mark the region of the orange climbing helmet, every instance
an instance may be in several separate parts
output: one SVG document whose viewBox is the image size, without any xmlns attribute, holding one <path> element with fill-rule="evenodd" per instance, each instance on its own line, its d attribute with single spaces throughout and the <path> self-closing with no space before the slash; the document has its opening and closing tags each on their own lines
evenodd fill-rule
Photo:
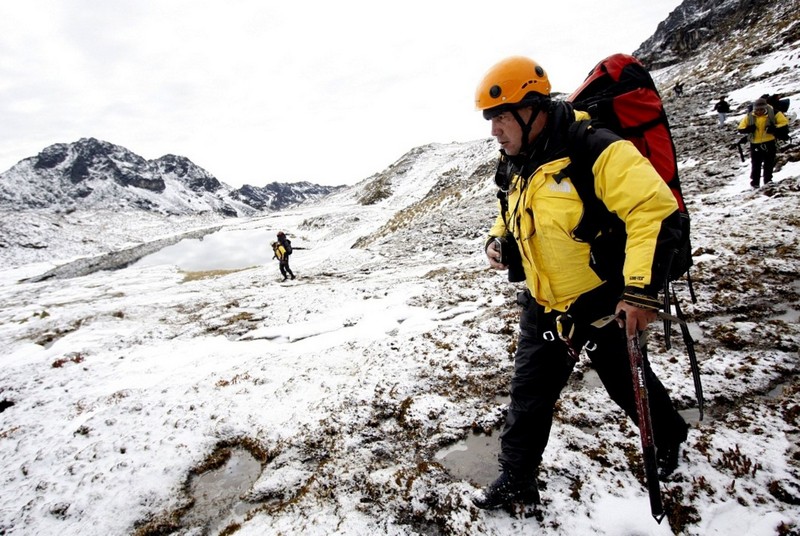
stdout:
<svg viewBox="0 0 800 536">
<path fill-rule="evenodd" d="M 540 103 L 543 97 L 549 98 L 551 90 L 551 85 L 545 70 L 536 62 L 526 57 L 520 56 L 513 56 L 502 60 L 489 69 L 477 87 L 475 98 L 475 109 L 482 111 L 485 118 L 489 119 L 505 111 L 535 104 Z"/>
</svg>

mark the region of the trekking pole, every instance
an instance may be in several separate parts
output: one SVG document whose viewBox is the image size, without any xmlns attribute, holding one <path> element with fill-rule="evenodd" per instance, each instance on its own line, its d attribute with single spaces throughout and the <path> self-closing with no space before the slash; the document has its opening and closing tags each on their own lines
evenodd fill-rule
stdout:
<svg viewBox="0 0 800 536">
<path fill-rule="evenodd" d="M 651 514 L 659 525 L 666 515 L 663 508 L 654 441 L 647 389 L 644 371 L 644 360 L 639 343 L 638 337 L 629 337 L 627 343 L 632 375 L 634 394 L 637 408 L 638 424 L 641 440 L 644 469 L 650 502 Z"/>
<path fill-rule="evenodd" d="M 701 380 L 699 367 L 694 345 L 694 341 L 689 330 L 678 301 L 673 289 L 672 288 L 673 298 L 677 319 L 687 351 L 689 358 L 691 371 L 694 383 L 696 397 L 698 405 L 699 415 L 699 420 L 702 421 L 704 414 L 704 399 Z"/>
</svg>

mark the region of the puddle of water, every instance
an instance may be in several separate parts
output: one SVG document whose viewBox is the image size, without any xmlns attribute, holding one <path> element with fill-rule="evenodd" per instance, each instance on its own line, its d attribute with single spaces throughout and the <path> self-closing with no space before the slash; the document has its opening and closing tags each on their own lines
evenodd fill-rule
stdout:
<svg viewBox="0 0 800 536">
<path fill-rule="evenodd" d="M 463 441 L 457 443 L 437 453 L 436 458 L 455 479 L 467 481 L 478 487 L 483 487 L 493 482 L 499 475 L 499 470 L 498 456 L 500 452 L 500 430 L 491 435 L 479 434 L 471 434 Z M 594 369 L 587 369 L 580 381 L 584 388 L 602 387 L 602 383 Z M 497 404 L 508 404 L 511 399 L 507 397 L 497 398 Z"/>
<path fill-rule="evenodd" d="M 483 487 L 493 482 L 499 475 L 498 456 L 500 452 L 500 430 L 491 435 L 479 434 L 471 434 L 464 440 L 444 449 L 437 453 L 436 458 L 455 479 L 467 481 L 478 487 Z M 594 370 L 590 368 L 584 371 L 583 377 L 579 380 L 583 388 L 591 388 L 602 387 L 602 383 Z M 497 398 L 497 404 L 508 404 L 511 399 L 507 397 Z"/>
<path fill-rule="evenodd" d="M 231 270 L 269 263 L 273 255 L 270 244 L 274 239 L 274 234 L 264 229 L 250 229 L 248 230 L 221 230 L 198 239 L 194 238 L 184 239 L 177 243 L 163 248 L 156 252 L 146 256 L 131 265 L 138 268 L 162 265 L 175 265 L 183 271 Z"/>
<path fill-rule="evenodd" d="M 678 412 L 683 418 L 686 423 L 690 426 L 696 426 L 702 422 L 706 423 L 710 420 L 709 414 L 708 407 L 704 405 L 704 410 L 703 421 L 700 421 L 700 413 L 699 408 L 689 408 L 682 410 L 678 410 Z"/>
<path fill-rule="evenodd" d="M 444 466 L 454 479 L 467 481 L 478 487 L 483 487 L 494 481 L 499 475 L 498 457 L 500 449 L 499 431 L 491 436 L 483 434 L 471 434 L 467 439 L 439 452 L 436 456 L 437 460 Z"/>
<path fill-rule="evenodd" d="M 478 487 L 483 487 L 493 482 L 499 475 L 499 470 L 498 456 L 500 452 L 500 430 L 491 435 L 481 434 L 471 434 L 464 440 L 443 449 L 436 454 L 435 458 L 455 479 L 467 481 Z M 510 397 L 496 397 L 496 404 L 506 405 L 510 403 Z"/>
<path fill-rule="evenodd" d="M 182 517 L 181 524 L 186 527 L 203 527 L 203 534 L 216 534 L 234 521 L 241 521 L 252 506 L 241 499 L 242 495 L 251 489 L 261 474 L 261 465 L 250 453 L 243 449 L 232 449 L 230 458 L 223 467 L 203 473 L 192 480 L 190 494 L 194 501 L 192 508 Z"/>
<path fill-rule="evenodd" d="M 766 394 L 767 398 L 775 400 L 782 396 L 784 391 L 788 384 L 789 383 L 784 383 L 778 385 L 771 390 Z"/>
</svg>

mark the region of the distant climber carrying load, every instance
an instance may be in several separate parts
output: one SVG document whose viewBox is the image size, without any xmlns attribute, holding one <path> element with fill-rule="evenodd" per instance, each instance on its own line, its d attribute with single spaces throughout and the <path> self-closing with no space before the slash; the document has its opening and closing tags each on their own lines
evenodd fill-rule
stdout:
<svg viewBox="0 0 800 536">
<path fill-rule="evenodd" d="M 280 244 L 285 250 L 287 255 L 291 255 L 293 251 L 292 245 L 290 240 L 288 239 L 283 231 L 279 231 L 277 234 L 277 239 Z"/>
<path fill-rule="evenodd" d="M 747 135 L 750 145 L 751 170 L 750 183 L 753 188 L 758 188 L 763 167 L 763 181 L 765 185 L 771 182 L 774 168 L 777 149 L 777 140 L 789 140 L 788 121 L 785 115 L 768 104 L 766 99 L 762 97 L 753 102 L 752 111 L 747 113 L 740 123 L 738 129 L 740 133 Z"/>
<path fill-rule="evenodd" d="M 280 231 L 277 235 L 278 241 L 272 242 L 272 247 L 274 254 L 274 258 L 279 259 L 279 267 L 284 281 L 289 277 L 294 280 L 295 276 L 289 266 L 289 257 L 293 251 L 290 240 L 286 237 L 284 232 Z"/>
</svg>

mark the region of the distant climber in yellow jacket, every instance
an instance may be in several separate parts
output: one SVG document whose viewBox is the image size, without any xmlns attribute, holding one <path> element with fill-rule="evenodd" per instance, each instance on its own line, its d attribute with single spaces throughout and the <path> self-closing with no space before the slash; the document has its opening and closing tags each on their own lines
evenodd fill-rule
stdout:
<svg viewBox="0 0 800 536">
<path fill-rule="evenodd" d="M 782 112 L 774 110 L 767 102 L 766 98 L 759 98 L 753 102 L 752 111 L 747 114 L 741 121 L 738 128 L 739 132 L 748 135 L 750 143 L 751 175 L 751 186 L 758 189 L 763 167 L 763 178 L 764 184 L 771 183 L 777 150 L 777 139 L 788 140 L 788 120 Z"/>
</svg>

